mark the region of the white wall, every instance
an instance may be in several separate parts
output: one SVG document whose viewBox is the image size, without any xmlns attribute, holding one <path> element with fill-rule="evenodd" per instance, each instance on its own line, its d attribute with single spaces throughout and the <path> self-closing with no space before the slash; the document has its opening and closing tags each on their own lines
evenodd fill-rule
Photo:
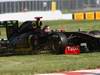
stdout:
<svg viewBox="0 0 100 75">
<path fill-rule="evenodd" d="M 43 17 L 42 20 L 58 20 L 62 19 L 67 20 L 71 20 L 72 18 L 72 14 L 71 13 L 69 14 L 62 14 L 61 11 L 58 10 L 54 12 L 50 11 L 44 11 L 40 12 L 40 11 L 35 12 L 37 11 L 33 12 L 28 12 L 14 13 L 0 14 L 0 21 L 11 20 L 17 20 L 21 21 L 34 20 L 34 17 Z"/>
</svg>

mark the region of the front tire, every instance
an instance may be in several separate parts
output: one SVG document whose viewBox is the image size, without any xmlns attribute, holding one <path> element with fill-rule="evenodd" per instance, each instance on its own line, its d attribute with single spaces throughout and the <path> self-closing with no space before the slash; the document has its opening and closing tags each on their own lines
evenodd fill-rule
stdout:
<svg viewBox="0 0 100 75">
<path fill-rule="evenodd" d="M 64 53 L 64 51 L 66 44 L 66 36 L 62 33 L 56 33 L 52 34 L 49 38 L 48 42 L 49 48 L 51 53 L 56 54 L 60 54 Z"/>
</svg>

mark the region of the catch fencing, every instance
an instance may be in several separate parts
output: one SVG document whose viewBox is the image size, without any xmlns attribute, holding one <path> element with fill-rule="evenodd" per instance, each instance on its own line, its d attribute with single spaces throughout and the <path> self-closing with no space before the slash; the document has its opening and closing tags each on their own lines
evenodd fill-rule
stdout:
<svg viewBox="0 0 100 75">
<path fill-rule="evenodd" d="M 63 12 L 69 12 L 84 11 L 95 11 L 100 10 L 100 0 L 0 0 L 0 14 L 7 13 L 17 12 L 21 12 L 26 11 L 24 12 L 29 11 L 49 11 L 53 9 L 54 10 L 61 10 Z"/>
</svg>

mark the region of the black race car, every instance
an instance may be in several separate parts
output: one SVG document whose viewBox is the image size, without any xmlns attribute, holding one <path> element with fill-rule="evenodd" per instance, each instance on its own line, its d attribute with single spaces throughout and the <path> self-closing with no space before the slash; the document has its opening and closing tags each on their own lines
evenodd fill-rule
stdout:
<svg viewBox="0 0 100 75">
<path fill-rule="evenodd" d="M 48 32 L 45 31 L 46 28 L 41 28 L 42 24 L 43 23 L 39 20 L 43 17 L 35 17 L 36 19 L 36 21 L 32 22 L 34 21 L 27 21 L 22 24 L 23 25 L 18 26 L 18 21 L 6 21 L 0 22 L 1 28 L 2 26 L 6 28 L 7 38 L 7 40 L 5 40 L 2 38 L 0 38 L 1 39 L 0 44 L 0 51 L 1 55 L 3 52 L 3 54 L 7 53 L 14 54 L 29 54 L 27 53 L 34 54 L 32 53 L 36 54 L 44 51 L 47 50 L 52 53 L 56 54 L 60 54 L 64 53 L 64 51 L 67 45 L 68 46 L 79 45 L 81 50 L 81 52 L 90 52 L 99 51 L 100 49 L 100 39 L 99 37 L 95 37 L 96 32 L 95 31 L 95 35 L 93 31 L 89 32 L 84 32 L 86 33 L 79 31 L 75 32 L 71 32 L 57 31 L 52 30 Z M 98 32 L 97 32 L 98 36 L 100 33 Z"/>
</svg>

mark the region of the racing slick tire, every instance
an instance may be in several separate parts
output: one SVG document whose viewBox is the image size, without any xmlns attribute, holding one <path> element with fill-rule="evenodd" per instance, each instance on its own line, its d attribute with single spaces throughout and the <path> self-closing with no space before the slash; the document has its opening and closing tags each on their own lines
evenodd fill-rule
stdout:
<svg viewBox="0 0 100 75">
<path fill-rule="evenodd" d="M 39 44 L 39 40 L 37 35 L 30 35 L 28 38 L 28 42 L 30 49 L 31 47 L 32 53 L 33 54 L 39 54 L 40 52 L 40 50 L 38 48 Z"/>
<path fill-rule="evenodd" d="M 64 53 L 64 48 L 65 50 L 67 40 L 65 35 L 63 33 L 57 32 L 59 33 L 53 33 L 49 38 L 48 42 L 49 48 L 51 53 L 56 54 L 60 54 Z"/>
</svg>

